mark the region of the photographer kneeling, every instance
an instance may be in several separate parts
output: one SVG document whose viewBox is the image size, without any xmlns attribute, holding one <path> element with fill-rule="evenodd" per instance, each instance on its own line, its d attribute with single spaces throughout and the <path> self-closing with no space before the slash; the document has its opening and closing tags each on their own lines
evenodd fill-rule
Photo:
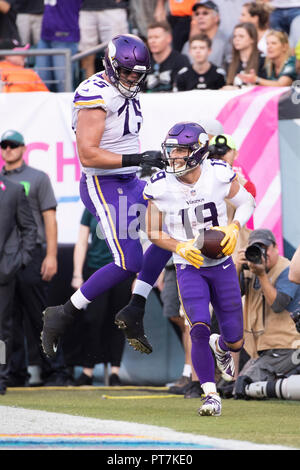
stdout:
<svg viewBox="0 0 300 470">
<path fill-rule="evenodd" d="M 235 385 L 234 398 L 247 398 L 245 391 L 246 385 L 253 382 L 273 380 L 293 374 L 300 374 L 300 335 L 297 331 L 295 323 L 300 304 L 300 286 L 289 281 L 288 277 L 290 261 L 286 258 L 279 255 L 278 249 L 274 235 L 269 229 L 258 229 L 250 233 L 247 250 L 239 250 L 236 262 L 237 269 L 240 278 L 241 292 L 244 296 L 244 329 L 245 341 L 244 348 L 251 357 L 240 372 Z"/>
</svg>

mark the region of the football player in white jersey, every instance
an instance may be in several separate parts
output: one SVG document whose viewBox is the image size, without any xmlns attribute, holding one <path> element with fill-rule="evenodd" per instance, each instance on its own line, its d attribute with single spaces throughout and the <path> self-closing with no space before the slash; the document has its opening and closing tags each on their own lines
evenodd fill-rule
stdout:
<svg viewBox="0 0 300 470">
<path fill-rule="evenodd" d="M 150 353 L 152 349 L 144 333 L 143 324 L 143 315 L 146 298 L 161 271 L 172 254 L 152 244 L 144 255 L 138 236 L 138 213 L 145 216 L 146 204 L 142 194 L 146 183 L 136 177 L 136 171 L 143 165 L 160 168 L 164 167 L 161 152 L 155 151 L 139 153 L 139 132 L 142 122 L 142 115 L 138 95 L 147 74 L 150 70 L 150 57 L 148 49 L 141 39 L 133 35 L 120 35 L 111 40 L 106 50 L 104 61 L 105 70 L 94 75 L 80 84 L 75 92 L 73 106 L 73 127 L 76 134 L 78 153 L 82 166 L 82 177 L 80 183 L 80 192 L 81 198 L 86 207 L 99 221 L 107 242 L 115 261 L 95 272 L 72 296 L 64 305 L 47 308 L 44 313 L 44 322 L 42 334 L 42 342 L 45 353 L 49 356 L 55 356 L 57 340 L 64 332 L 76 314 L 107 289 L 128 278 L 134 273 L 140 273 L 130 304 L 116 315 L 116 322 L 124 331 L 130 344 L 141 352 Z"/>
<path fill-rule="evenodd" d="M 172 251 L 176 270 L 180 300 L 190 327 L 192 346 L 192 362 L 205 395 L 204 402 L 199 410 L 199 415 L 212 415 L 219 416 L 221 412 L 221 401 L 216 389 L 212 349 L 223 378 L 228 381 L 234 380 L 234 364 L 230 351 L 239 351 L 243 344 L 243 324 L 242 305 L 238 277 L 231 256 L 234 250 L 240 228 L 247 222 L 256 206 L 252 195 L 239 184 L 233 170 L 226 162 L 207 158 L 208 152 L 208 137 L 205 131 L 200 125 L 190 122 L 183 122 L 177 124 L 170 129 L 162 146 L 167 167 L 165 171 L 158 171 L 147 184 L 144 191 L 144 197 L 149 200 L 147 212 L 147 231 L 149 239 L 159 247 Z M 211 259 L 203 256 L 198 246 L 203 237 L 203 231 L 209 228 L 220 230 L 225 234 L 221 242 L 224 257 L 220 259 Z M 221 334 L 210 335 L 210 301 L 216 314 Z M 236 208 L 233 222 L 228 225 L 225 199 L 229 199 Z"/>
</svg>

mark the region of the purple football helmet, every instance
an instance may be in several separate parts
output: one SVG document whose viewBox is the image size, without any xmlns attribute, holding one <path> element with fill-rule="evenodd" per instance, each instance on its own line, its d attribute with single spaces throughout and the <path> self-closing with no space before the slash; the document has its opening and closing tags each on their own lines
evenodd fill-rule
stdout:
<svg viewBox="0 0 300 470">
<path fill-rule="evenodd" d="M 115 36 L 109 43 L 106 49 L 104 61 L 105 72 L 113 85 L 119 90 L 121 94 L 127 98 L 133 98 L 141 89 L 144 81 L 151 68 L 150 61 L 150 56 L 148 48 L 140 38 L 134 35 L 128 34 Z M 138 73 L 138 77 L 134 82 L 125 78 L 132 72 Z"/>
<path fill-rule="evenodd" d="M 196 123 L 192 122 L 181 122 L 174 125 L 169 131 L 162 145 L 163 156 L 167 166 L 165 171 L 169 173 L 173 173 L 180 176 L 190 171 L 200 164 L 208 155 L 208 144 L 209 138 L 203 127 Z"/>
</svg>

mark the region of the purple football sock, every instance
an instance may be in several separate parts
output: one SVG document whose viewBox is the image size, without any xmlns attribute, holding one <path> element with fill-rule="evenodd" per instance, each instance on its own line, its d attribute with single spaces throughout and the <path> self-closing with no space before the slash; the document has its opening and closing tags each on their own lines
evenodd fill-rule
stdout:
<svg viewBox="0 0 300 470">
<path fill-rule="evenodd" d="M 218 342 L 217 346 L 224 352 L 226 352 L 230 350 L 226 343 L 224 341 L 222 335 L 221 335 L 218 340 Z"/>
<path fill-rule="evenodd" d="M 119 283 L 129 278 L 134 274 L 130 271 L 125 270 L 113 263 L 111 263 L 101 268 L 91 275 L 89 279 L 82 285 L 80 289 L 82 293 L 90 302 L 107 290 Z"/>
<path fill-rule="evenodd" d="M 228 346 L 223 339 L 222 334 L 219 338 L 218 343 L 219 348 L 223 351 L 226 352 L 230 351 L 231 352 L 238 352 L 243 348 L 243 344 L 241 347 L 237 348 L 233 348 Z M 237 341 L 232 341 L 233 343 Z"/>
<path fill-rule="evenodd" d="M 211 349 L 209 345 L 210 331 L 209 327 L 202 324 L 197 324 L 192 327 L 190 334 L 192 342 L 192 346 L 191 355 L 193 365 L 197 375 L 201 384 L 208 382 L 215 382 L 215 365 L 213 355 Z"/>
<path fill-rule="evenodd" d="M 138 280 L 141 280 L 148 284 L 153 286 L 157 279 L 159 275 L 169 260 L 172 254 L 171 252 L 165 250 L 160 248 L 153 244 L 151 244 L 144 254 L 143 259 L 142 269 L 138 276 Z"/>
</svg>

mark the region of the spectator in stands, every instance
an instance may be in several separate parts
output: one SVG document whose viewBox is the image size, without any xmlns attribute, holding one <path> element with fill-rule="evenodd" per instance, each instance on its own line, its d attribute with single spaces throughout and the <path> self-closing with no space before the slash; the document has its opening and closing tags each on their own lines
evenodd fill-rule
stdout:
<svg viewBox="0 0 300 470">
<path fill-rule="evenodd" d="M 120 385 L 119 371 L 125 344 L 125 337 L 123 333 L 114 323 L 115 314 L 129 302 L 131 295 L 131 288 L 135 275 L 129 279 L 119 284 L 105 292 L 87 307 L 86 313 L 82 318 L 77 317 L 77 322 L 82 322 L 81 331 L 84 331 L 84 336 L 80 338 L 82 349 L 78 365 L 83 365 L 83 371 L 76 381 L 75 385 L 92 385 L 94 365 L 102 362 L 111 364 L 111 373 L 109 377 L 109 385 L 113 386 Z M 112 262 L 112 256 L 100 230 L 97 219 L 85 209 L 81 220 L 78 239 L 74 249 L 72 287 L 77 290 L 84 283 L 84 264 L 86 259 L 87 269 L 87 278 L 100 268 Z M 91 236 L 91 244 L 89 245 L 89 236 Z"/>
<path fill-rule="evenodd" d="M 78 44 L 80 35 L 78 22 L 79 18 L 79 11 L 82 0 L 74 0 L 71 2 L 66 2 L 63 0 L 57 0 L 54 2 L 47 2 L 45 5 L 42 24 L 41 38 L 38 43 L 37 49 L 51 49 L 55 50 L 62 49 L 69 49 L 72 56 L 78 51 Z M 45 83 L 49 83 L 50 91 L 65 92 L 65 68 L 70 66 L 65 60 L 64 55 L 41 55 L 36 57 L 36 69 L 39 74 Z M 72 69 L 73 77 L 75 72 L 75 65 L 73 64 Z M 49 69 L 54 66 L 54 70 Z"/>
<path fill-rule="evenodd" d="M 214 3 L 218 6 L 220 18 L 220 28 L 228 38 L 231 38 L 235 25 L 238 24 L 240 15 L 241 15 L 243 5 L 248 0 L 214 0 Z"/>
<path fill-rule="evenodd" d="M 16 15 L 17 17 L 16 8 L 16 0 L 0 0 L 0 39 L 14 39 L 20 41 L 20 38 L 16 22 Z"/>
<path fill-rule="evenodd" d="M 298 17 L 295 17 L 291 24 L 289 38 L 289 43 L 291 48 L 294 49 L 295 49 L 300 37 L 300 15 L 296 16 Z"/>
<path fill-rule="evenodd" d="M 240 281 L 242 293 L 245 297 L 244 308 L 244 326 L 245 348 L 250 357 L 248 361 L 240 372 L 236 384 L 236 388 L 241 376 L 247 376 L 252 382 L 269 380 L 288 374 L 300 364 L 295 360 L 299 353 L 300 336 L 291 315 L 299 306 L 300 296 L 300 287 L 288 280 L 290 260 L 279 255 L 278 248 L 274 234 L 268 229 L 256 229 L 249 235 L 248 247 L 256 244 L 260 246 L 261 252 L 255 261 L 251 262 L 245 257 L 245 250 L 240 250 L 237 260 L 237 269 L 240 274 Z"/>
<path fill-rule="evenodd" d="M 48 92 L 49 90 L 35 71 L 29 68 L 25 68 L 25 55 L 8 55 L 3 57 L 3 60 L 0 60 L 0 91 L 5 92 L 27 92 L 44 91 Z M 17 40 L 6 39 L 8 40 L 0 40 L 0 55 L 2 50 L 25 50 L 29 48 L 29 44 L 23 47 Z"/>
<path fill-rule="evenodd" d="M 243 81 L 238 75 L 243 71 L 248 72 L 253 69 L 258 75 L 263 76 L 264 70 L 264 57 L 259 52 L 257 46 L 257 32 L 255 26 L 251 23 L 240 23 L 234 28 L 232 54 L 232 60 L 229 66 L 227 76 L 227 85 L 239 86 L 243 86 Z"/>
<path fill-rule="evenodd" d="M 17 12 L 17 17 L 16 21 L 22 44 L 29 44 L 35 47 L 40 39 L 42 22 L 44 7 L 44 0 L 17 0 L 16 6 Z"/>
<path fill-rule="evenodd" d="M 68 384 L 61 350 L 59 347 L 59 358 L 55 361 L 46 358 L 42 351 L 40 336 L 42 329 L 42 311 L 46 308 L 47 286 L 57 271 L 57 242 L 56 201 L 50 180 L 47 174 L 26 164 L 23 158 L 26 151 L 26 147 L 23 135 L 14 130 L 7 130 L 1 137 L 1 144 L 2 157 L 5 163 L 0 174 L 5 176 L 9 181 L 23 185 L 37 228 L 37 234 L 32 255 L 32 261 L 22 270 L 17 274 L 13 311 L 13 333 L 12 358 L 8 386 L 23 386 L 27 384 L 27 365 L 40 366 L 42 375 L 48 385 L 59 385 Z M 27 352 L 24 339 L 26 335 Z"/>
<path fill-rule="evenodd" d="M 257 30 L 258 40 L 257 46 L 259 51 L 266 55 L 267 50 L 266 37 L 269 30 L 269 18 L 271 10 L 267 3 L 257 2 L 248 2 L 244 4 L 240 18 L 240 23 L 253 23 Z"/>
<path fill-rule="evenodd" d="M 153 23 L 154 19 L 154 13 L 157 2 L 157 0 L 129 0 L 129 19 L 132 26 L 132 33 L 140 37 L 145 41 L 147 40 L 147 33 L 149 24 Z"/>
<path fill-rule="evenodd" d="M 79 51 L 84 52 L 102 43 L 104 48 L 111 39 L 119 34 L 124 34 L 128 33 L 127 9 L 127 2 L 120 0 L 107 0 L 103 1 L 95 0 L 84 0 L 80 9 L 79 19 L 80 35 Z M 95 67 L 95 53 L 82 59 L 81 66 L 84 71 L 85 77 L 83 78 L 88 78 L 96 72 Z"/>
<path fill-rule="evenodd" d="M 178 72 L 190 65 L 189 59 L 184 55 L 172 48 L 172 33 L 170 25 L 166 22 L 155 22 L 149 25 L 148 32 L 148 44 L 151 54 L 151 72 L 147 75 L 146 84 L 146 91 L 156 92 L 167 91 L 172 91 L 175 83 L 175 78 Z"/>
<path fill-rule="evenodd" d="M 297 77 L 296 68 L 296 58 L 291 53 L 288 37 L 286 33 L 279 31 L 271 30 L 267 36 L 267 55 L 264 68 L 264 72 L 260 74 L 250 69 L 248 73 L 239 74 L 242 82 L 264 86 L 290 86 Z"/>
<path fill-rule="evenodd" d="M 285 32 L 289 35 L 291 26 L 293 22 L 300 14 L 300 1 L 294 0 L 267 0 L 273 8 L 270 17 L 270 25 L 271 29 L 277 30 Z"/>
<path fill-rule="evenodd" d="M 229 38 L 220 28 L 220 18 L 218 6 L 212 1 L 201 1 L 196 3 L 193 7 L 195 21 L 195 25 L 193 28 L 193 34 L 198 33 L 205 34 L 211 39 L 212 43 L 211 52 L 209 56 L 209 61 L 218 67 L 223 67 L 230 61 L 231 49 Z"/>
<path fill-rule="evenodd" d="M 193 13 L 192 8 L 196 0 L 181 0 L 179 3 L 178 0 L 157 0 L 156 8 L 154 13 L 154 17 L 156 21 L 167 21 L 171 25 L 173 41 L 172 45 L 175 50 L 181 52 L 184 45 L 188 40 L 190 32 L 191 18 Z"/>
<path fill-rule="evenodd" d="M 190 43 L 189 54 L 192 60 L 192 64 L 185 72 L 184 70 L 179 72 L 176 79 L 176 89 L 179 91 L 183 91 L 195 89 L 221 89 L 225 84 L 225 72 L 222 68 L 218 68 L 213 64 L 210 63 L 208 59 L 211 51 L 211 40 L 205 35 L 200 35 L 192 36 L 189 42 Z"/>
</svg>

